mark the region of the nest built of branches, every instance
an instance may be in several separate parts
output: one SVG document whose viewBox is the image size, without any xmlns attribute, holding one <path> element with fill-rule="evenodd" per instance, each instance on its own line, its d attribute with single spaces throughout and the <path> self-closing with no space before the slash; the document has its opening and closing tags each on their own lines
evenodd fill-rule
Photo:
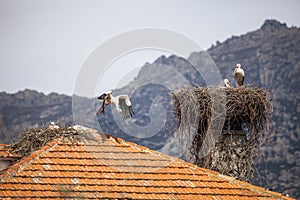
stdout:
<svg viewBox="0 0 300 200">
<path fill-rule="evenodd" d="M 200 87 L 198 88 L 186 88 L 172 94 L 173 98 L 174 114 L 178 127 L 179 137 L 187 137 L 191 140 L 189 148 L 190 152 L 190 161 L 200 166 L 218 171 L 224 174 L 232 176 L 247 181 L 252 178 L 254 171 L 254 161 L 258 154 L 260 146 L 267 141 L 270 134 L 270 120 L 272 109 L 269 92 L 264 89 L 257 87 L 226 88 L 222 87 Z"/>
<path fill-rule="evenodd" d="M 51 127 L 46 127 L 42 128 L 32 128 L 24 131 L 20 133 L 17 140 L 11 144 L 10 145 L 9 151 L 12 153 L 21 154 L 19 155 L 25 156 L 38 149 L 39 149 L 44 146 L 49 142 L 57 138 L 62 138 L 66 141 L 74 143 L 80 142 L 82 137 L 78 132 L 78 131 L 74 129 L 71 127 L 55 128 Z"/>
</svg>

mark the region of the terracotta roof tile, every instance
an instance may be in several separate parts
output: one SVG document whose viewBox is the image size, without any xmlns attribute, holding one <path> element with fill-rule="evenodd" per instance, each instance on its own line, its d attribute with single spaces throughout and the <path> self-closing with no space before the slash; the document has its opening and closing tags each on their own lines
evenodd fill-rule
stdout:
<svg viewBox="0 0 300 200">
<path fill-rule="evenodd" d="M 61 139 L 56 139 L 37 151 L 15 163 L 1 175 L 0 198 L 37 198 L 41 199 L 52 198 L 92 198 L 97 199 L 101 198 L 108 199 L 209 199 L 213 200 L 228 199 L 274 199 L 287 198 L 278 193 L 268 191 L 264 189 L 217 173 L 160 153 L 118 138 L 106 137 L 91 129 L 86 129 L 85 132 L 95 139 L 90 141 L 86 140 L 77 144 L 72 144 Z M 0 156 L 2 156 L 1 151 L 2 146 L 0 144 Z M 98 142 L 94 142 L 96 138 Z"/>
<path fill-rule="evenodd" d="M 13 161 L 17 159 L 21 158 L 21 155 L 17 154 L 13 154 L 9 153 L 9 145 L 7 144 L 0 144 L 0 160 L 4 160 Z"/>
</svg>

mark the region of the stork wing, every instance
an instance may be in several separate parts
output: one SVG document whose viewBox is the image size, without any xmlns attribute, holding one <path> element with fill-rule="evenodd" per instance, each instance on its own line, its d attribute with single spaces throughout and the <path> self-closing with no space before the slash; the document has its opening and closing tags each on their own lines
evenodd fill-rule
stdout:
<svg viewBox="0 0 300 200">
<path fill-rule="evenodd" d="M 107 95 L 105 93 L 101 95 L 98 97 L 99 102 L 100 101 L 104 101 Z"/>
<path fill-rule="evenodd" d="M 240 73 L 236 73 L 235 76 L 236 81 L 240 87 L 241 86 L 242 86 L 244 82 L 244 76 Z"/>
<path fill-rule="evenodd" d="M 239 69 L 235 69 L 234 72 L 235 79 L 238 84 L 239 87 L 243 85 L 244 83 L 244 78 L 245 74 L 243 69 L 239 68 L 241 69 L 237 68 Z"/>
<path fill-rule="evenodd" d="M 130 117 L 134 114 L 130 100 L 128 96 L 126 95 L 120 95 L 119 97 L 118 95 L 119 101 L 119 106 L 122 111 L 123 115 L 123 116 L 125 119 Z"/>
</svg>

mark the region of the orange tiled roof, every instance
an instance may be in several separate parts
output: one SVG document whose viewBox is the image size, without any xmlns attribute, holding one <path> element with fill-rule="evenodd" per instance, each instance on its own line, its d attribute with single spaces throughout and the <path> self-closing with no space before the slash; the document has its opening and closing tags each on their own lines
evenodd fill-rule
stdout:
<svg viewBox="0 0 300 200">
<path fill-rule="evenodd" d="M 11 166 L 0 176 L 1 181 L 0 186 L 0 198 L 78 198 L 149 199 L 282 199 L 289 199 L 278 193 L 269 191 L 235 179 L 227 176 L 221 175 L 216 172 L 198 167 L 197 166 L 129 142 L 126 142 L 122 139 L 110 137 L 91 129 L 85 129 L 84 132 L 91 138 L 77 144 L 66 142 L 63 138 L 57 139 L 49 143 L 41 149 L 22 159 Z"/>
<path fill-rule="evenodd" d="M 22 155 L 14 154 L 10 154 L 8 150 L 9 150 L 9 145 L 7 144 L 0 144 L 0 160 L 14 160 L 22 157 L 20 156 Z"/>
<path fill-rule="evenodd" d="M 13 154 L 9 153 L 9 145 L 5 144 L 0 144 L 0 175 L 2 171 L 3 173 L 3 170 L 9 166 L 14 162 L 21 158 L 21 155 L 15 154 Z"/>
</svg>

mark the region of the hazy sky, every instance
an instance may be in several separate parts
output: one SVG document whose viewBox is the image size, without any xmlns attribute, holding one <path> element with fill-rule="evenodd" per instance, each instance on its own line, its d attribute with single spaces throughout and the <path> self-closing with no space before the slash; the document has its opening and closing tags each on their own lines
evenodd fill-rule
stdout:
<svg viewBox="0 0 300 200">
<path fill-rule="evenodd" d="M 209 0 L 205 1 L 197 0 L 183 0 L 179 1 L 173 0 L 121 0 L 117 1 L 109 0 L 6 0 L 0 0 L 0 91 L 5 91 L 11 93 L 28 88 L 37 90 L 47 94 L 53 91 L 70 95 L 73 94 L 74 85 L 81 67 L 92 51 L 107 40 L 116 35 L 134 29 L 146 27 L 153 27 L 173 30 L 183 34 L 200 44 L 206 50 L 218 40 L 222 42 L 233 35 L 238 36 L 259 28 L 263 23 L 265 19 L 276 19 L 290 26 L 300 26 L 300 0 L 253 0 L 249 1 L 233 0 Z M 118 66 L 124 74 L 134 66 L 141 65 L 148 61 L 152 62 L 155 58 L 164 52 L 145 52 L 144 56 L 139 55 L 136 59 L 131 56 L 123 66 Z"/>
</svg>

